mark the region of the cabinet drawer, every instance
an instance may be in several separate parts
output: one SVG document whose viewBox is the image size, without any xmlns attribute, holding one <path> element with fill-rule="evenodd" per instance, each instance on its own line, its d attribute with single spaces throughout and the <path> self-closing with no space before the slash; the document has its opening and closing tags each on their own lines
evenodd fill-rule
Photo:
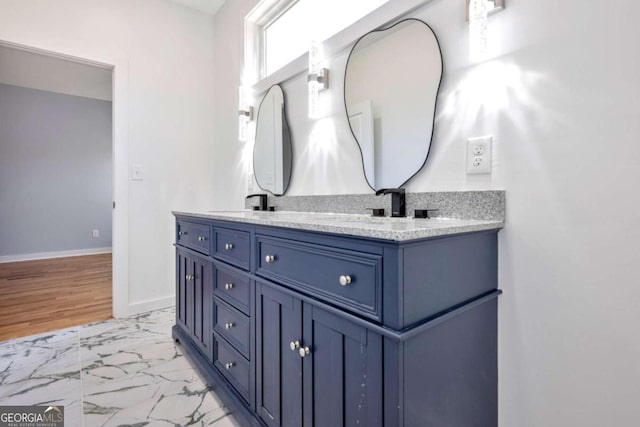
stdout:
<svg viewBox="0 0 640 427">
<path fill-rule="evenodd" d="M 216 342 L 214 354 L 214 364 L 218 369 L 229 381 L 245 400 L 249 400 L 250 370 L 249 362 L 238 352 L 222 338 L 218 334 L 214 334 L 215 343 Z"/>
<path fill-rule="evenodd" d="M 313 296 L 376 320 L 381 320 L 381 280 L 382 256 L 325 246 L 309 244 L 259 236 L 257 240 L 259 256 L 257 274 L 262 276 L 306 291 Z"/>
<path fill-rule="evenodd" d="M 218 258 L 247 270 L 249 269 L 250 255 L 250 236 L 248 232 L 230 229 L 215 227 L 214 231 L 216 238 L 215 256 Z"/>
<path fill-rule="evenodd" d="M 223 337 L 237 349 L 244 356 L 250 360 L 250 321 L 249 317 L 230 306 L 224 302 L 216 298 L 214 302 L 215 307 L 214 330 Z"/>
<path fill-rule="evenodd" d="M 216 267 L 216 276 L 214 294 L 237 309 L 248 315 L 250 314 L 250 310 L 251 280 L 228 269 Z"/>
<path fill-rule="evenodd" d="M 177 244 L 188 247 L 202 253 L 209 255 L 210 251 L 210 246 L 211 234 L 209 226 L 200 224 L 183 221 L 177 221 L 177 233 L 176 240 Z"/>
</svg>

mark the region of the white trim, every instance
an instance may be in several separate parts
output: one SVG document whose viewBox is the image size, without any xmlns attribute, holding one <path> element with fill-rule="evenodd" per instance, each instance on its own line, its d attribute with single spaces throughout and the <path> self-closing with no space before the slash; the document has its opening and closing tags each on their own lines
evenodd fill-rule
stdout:
<svg viewBox="0 0 640 427">
<path fill-rule="evenodd" d="M 62 53 L 57 53 L 46 50 L 11 42 L 3 40 L 0 40 L 0 46 L 6 47 L 26 52 L 33 53 L 76 63 L 104 69 L 112 69 L 114 65 L 107 64 L 103 62 L 86 59 Z"/>
<path fill-rule="evenodd" d="M 375 29 L 387 26 L 434 0 L 391 0 L 323 42 L 323 50 L 325 59 L 330 59 L 347 49 L 363 35 Z M 304 53 L 277 71 L 253 84 L 251 90 L 254 97 L 258 97 L 275 84 L 284 82 L 307 71 L 308 63 L 308 53 Z M 252 59 L 256 61 L 260 53 L 255 51 L 254 44 L 256 28 L 255 24 L 249 25 L 245 21 L 245 49 L 254 47 L 253 51 L 245 52 L 245 68 L 249 65 L 247 61 Z"/>
<path fill-rule="evenodd" d="M 18 49 L 34 52 L 103 68 L 109 68 L 113 70 L 112 124 L 113 128 L 113 199 L 116 204 L 112 217 L 113 225 L 112 231 L 113 269 L 112 274 L 113 316 L 117 318 L 126 316 L 129 310 L 129 235 L 128 230 L 129 222 L 128 201 L 129 197 L 128 184 L 128 128 L 128 92 L 129 60 L 118 51 L 96 57 L 94 49 L 80 50 L 67 46 L 61 52 L 55 41 L 39 41 L 35 43 L 27 36 L 20 40 L 0 40 L 0 44 Z"/>
<path fill-rule="evenodd" d="M 109 253 L 112 253 L 112 247 L 103 247 L 101 248 L 93 248 L 61 251 L 36 253 L 13 255 L 0 256 L 0 263 L 18 262 L 34 260 L 50 259 L 59 258 L 79 256 L 84 256 Z"/>
<path fill-rule="evenodd" d="M 171 307 L 175 306 L 175 296 L 174 295 L 170 296 L 136 303 L 129 304 L 128 307 L 126 316 L 131 316 L 152 311 Z"/>
<path fill-rule="evenodd" d="M 112 215 L 113 229 L 112 245 L 114 249 L 113 264 L 113 289 L 112 293 L 113 303 L 113 318 L 126 317 L 129 300 L 129 189 L 128 173 L 129 165 L 128 136 L 129 138 L 128 90 L 129 62 L 123 58 L 115 58 L 113 74 L 113 99 L 112 103 L 113 113 L 113 199 L 116 205 Z"/>
</svg>

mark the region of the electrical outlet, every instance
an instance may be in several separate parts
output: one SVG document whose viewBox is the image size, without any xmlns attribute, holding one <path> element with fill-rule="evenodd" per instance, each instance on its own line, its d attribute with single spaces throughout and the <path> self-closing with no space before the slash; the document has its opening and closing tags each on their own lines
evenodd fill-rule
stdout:
<svg viewBox="0 0 640 427">
<path fill-rule="evenodd" d="M 474 146 L 473 151 L 474 156 L 481 156 L 483 155 L 485 151 L 484 149 L 484 145 L 480 144 Z"/>
<path fill-rule="evenodd" d="M 98 238 L 99 236 L 99 229 L 93 229 L 92 232 L 92 238 Z"/>
<path fill-rule="evenodd" d="M 492 168 L 492 136 L 485 136 L 487 137 L 472 138 L 467 141 L 468 144 L 467 149 L 467 174 L 491 174 Z"/>
</svg>

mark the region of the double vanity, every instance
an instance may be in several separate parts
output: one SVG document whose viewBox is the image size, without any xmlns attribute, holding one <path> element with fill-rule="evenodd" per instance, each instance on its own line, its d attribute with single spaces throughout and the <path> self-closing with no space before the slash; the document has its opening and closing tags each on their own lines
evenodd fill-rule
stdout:
<svg viewBox="0 0 640 427">
<path fill-rule="evenodd" d="M 255 184 L 272 195 L 260 194 L 259 211 L 211 212 L 176 212 L 176 323 L 172 334 L 242 426 L 296 427 L 493 427 L 497 426 L 497 265 L 497 233 L 504 223 L 504 192 L 474 192 L 405 194 L 404 185 L 425 166 L 433 137 L 437 97 L 443 73 L 442 53 L 435 33 L 424 21 L 408 18 L 374 30 L 355 41 L 346 60 L 343 83 L 345 121 L 360 150 L 364 175 L 375 195 L 311 196 L 283 197 L 292 179 L 294 144 L 291 127 L 306 124 L 287 122 L 285 85 L 275 84 L 265 91 L 258 109 L 253 157 Z M 312 95 L 325 74 L 311 71 L 307 78 Z M 240 108 L 241 125 L 252 118 L 251 108 Z M 277 212 L 269 212 L 267 201 L 276 196 Z M 363 215 L 370 206 L 373 216 Z"/>
<path fill-rule="evenodd" d="M 435 33 L 425 21 L 409 17 L 390 2 L 375 13 L 394 14 L 382 25 L 350 42 L 328 59 L 333 90 L 343 88 L 345 120 L 332 121 L 358 144 L 364 176 L 375 195 L 285 196 L 294 173 L 294 151 L 306 148 L 304 140 L 295 141 L 293 135 L 311 134 L 308 121 L 290 122 L 287 117 L 287 98 L 299 92 L 295 83 L 267 79 L 253 86 L 254 95 L 262 98 L 257 109 L 253 154 L 253 178 L 248 188 L 258 187 L 268 194 L 251 194 L 247 209 L 259 198 L 258 210 L 227 212 L 176 212 L 176 323 L 172 334 L 242 426 L 303 427 L 493 427 L 497 426 L 497 334 L 498 268 L 497 233 L 504 224 L 504 192 L 405 193 L 404 185 L 426 165 L 434 132 L 437 99 L 444 71 L 442 51 Z M 327 69 L 320 69 L 319 46 L 309 49 L 308 116 L 317 119 L 320 86 L 329 90 Z M 240 87 L 239 138 L 245 141 L 253 110 Z M 262 41 L 251 39 L 246 46 L 261 46 L 244 57 L 265 58 Z M 263 68 L 250 63 L 243 66 L 265 79 Z M 258 18 L 244 21 L 260 35 Z M 261 1 L 250 15 L 269 9 Z M 339 118 L 341 111 L 332 111 L 329 117 Z"/>
<path fill-rule="evenodd" d="M 301 212 L 266 212 L 249 210 L 232 212 L 176 212 L 176 323 L 172 334 L 184 347 L 185 352 L 242 426 L 408 426 L 497 426 L 497 271 L 497 235 L 504 219 L 432 218 L 374 218 L 366 215 Z"/>
</svg>

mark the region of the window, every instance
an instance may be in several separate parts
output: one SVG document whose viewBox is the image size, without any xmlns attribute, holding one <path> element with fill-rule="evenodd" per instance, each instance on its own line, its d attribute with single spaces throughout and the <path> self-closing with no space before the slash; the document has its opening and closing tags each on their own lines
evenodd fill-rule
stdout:
<svg viewBox="0 0 640 427">
<path fill-rule="evenodd" d="M 387 2 L 389 0 L 294 0 L 284 1 L 264 0 L 246 17 L 258 27 L 252 36 L 259 39 L 249 46 L 260 46 L 259 53 L 255 59 L 259 61 L 260 67 L 259 77 L 263 78 L 271 74 L 306 52 L 312 40 L 323 41 L 337 33 Z"/>
</svg>

